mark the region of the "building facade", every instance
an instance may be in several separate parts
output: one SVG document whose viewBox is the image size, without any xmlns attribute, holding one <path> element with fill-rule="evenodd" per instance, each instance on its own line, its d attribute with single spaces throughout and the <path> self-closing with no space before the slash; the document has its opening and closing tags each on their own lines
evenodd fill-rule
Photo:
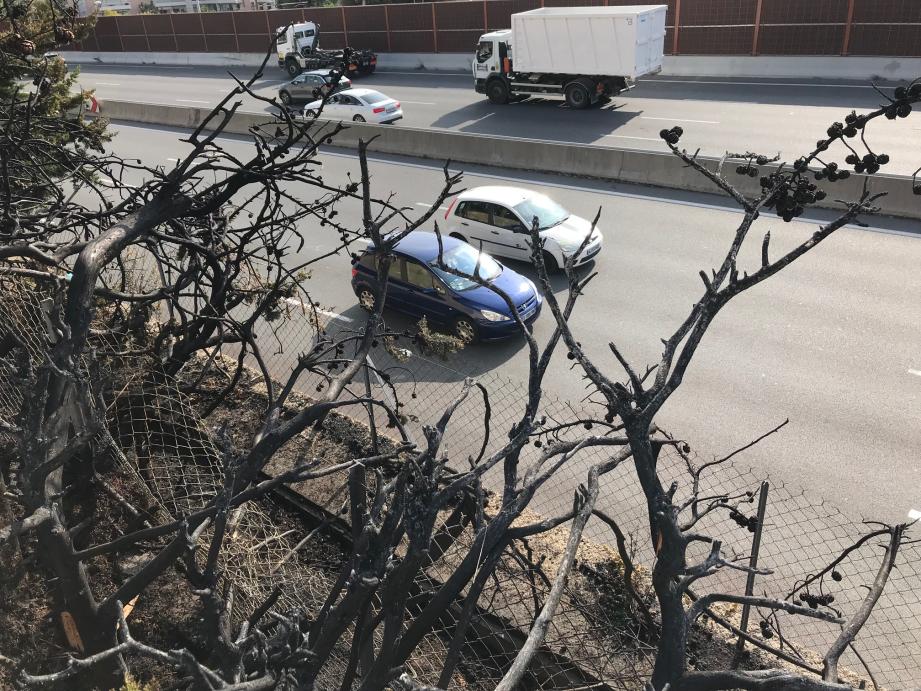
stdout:
<svg viewBox="0 0 921 691">
<path fill-rule="evenodd" d="M 87 15 L 97 11 L 103 15 L 152 14 L 206 12 L 251 11 L 260 10 L 271 10 L 276 8 L 276 0 L 84 0 L 83 12 Z"/>
</svg>

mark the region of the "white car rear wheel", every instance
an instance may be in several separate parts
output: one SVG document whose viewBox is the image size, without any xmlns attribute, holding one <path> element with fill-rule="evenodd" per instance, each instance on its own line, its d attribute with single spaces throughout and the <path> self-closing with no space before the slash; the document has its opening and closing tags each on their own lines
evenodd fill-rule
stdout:
<svg viewBox="0 0 921 691">
<path fill-rule="evenodd" d="M 353 121 L 356 122 L 362 123 L 366 122 L 365 118 L 360 115 L 356 115 L 353 117 Z"/>
</svg>

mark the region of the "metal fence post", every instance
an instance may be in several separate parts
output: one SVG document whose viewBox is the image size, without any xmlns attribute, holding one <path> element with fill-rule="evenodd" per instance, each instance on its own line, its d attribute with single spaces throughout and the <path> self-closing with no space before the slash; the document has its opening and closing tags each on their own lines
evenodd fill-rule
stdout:
<svg viewBox="0 0 921 691">
<path fill-rule="evenodd" d="M 853 23 L 853 19 L 855 7 L 855 0 L 849 0 L 847 17 L 841 53 L 842 56 L 847 56 L 849 53 L 850 42 Z"/>
<path fill-rule="evenodd" d="M 757 523 L 753 538 L 749 567 L 752 569 L 747 576 L 745 595 L 749 597 L 753 594 L 755 575 L 753 570 L 757 568 L 768 495 L 769 483 L 765 481 L 761 483 L 757 514 Z M 741 660 L 741 656 L 745 646 L 745 640 L 739 635 L 732 667 L 736 668 Z M 750 605 L 744 604 L 742 610 L 740 630 L 746 634 L 750 615 Z"/>
<path fill-rule="evenodd" d="M 678 55 L 679 49 L 679 34 L 680 24 L 681 4 L 681 0 L 676 0 L 674 18 L 672 49 L 672 55 Z"/>
<path fill-rule="evenodd" d="M 753 35 L 752 48 L 751 53 L 754 57 L 758 55 L 759 38 L 761 25 L 762 7 L 763 0 L 757 0 L 756 10 L 755 14 Z"/>
<path fill-rule="evenodd" d="M 387 51 L 392 53 L 392 45 L 391 30 L 390 28 L 388 4 L 383 4 L 384 9 L 385 25 L 387 41 Z"/>
<path fill-rule="evenodd" d="M 368 402 L 367 406 L 372 445 L 372 452 L 375 456 L 379 454 L 374 405 Z M 363 366 L 366 396 L 369 400 L 373 398 L 370 377 L 370 369 L 372 364 L 369 356 L 366 356 L 364 368 Z"/>
</svg>

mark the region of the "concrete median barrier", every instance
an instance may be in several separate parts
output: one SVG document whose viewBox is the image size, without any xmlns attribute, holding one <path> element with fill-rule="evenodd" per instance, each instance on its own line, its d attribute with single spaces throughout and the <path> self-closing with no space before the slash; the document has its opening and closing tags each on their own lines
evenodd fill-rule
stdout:
<svg viewBox="0 0 921 691">
<path fill-rule="evenodd" d="M 356 148 L 360 139 L 367 141 L 376 136 L 368 149 L 374 152 L 511 169 L 545 172 L 688 191 L 713 193 L 718 190 L 713 183 L 669 153 L 468 134 L 445 130 L 373 125 L 364 123 L 348 123 L 348 128 L 338 134 L 333 142 L 336 147 Z M 847 179 L 827 186 L 828 198 L 818 206 L 840 208 L 835 199 L 854 199 L 860 196 L 866 182 L 871 193 L 884 192 L 888 195 L 879 202 L 885 215 L 921 220 L 921 197 L 913 194 L 911 177 L 879 174 L 868 179 L 858 174 Z M 115 120 L 182 128 L 195 128 L 205 119 L 210 109 L 115 101 L 100 102 L 99 115 Z M 267 114 L 237 113 L 224 130 L 229 134 L 247 135 L 256 126 L 270 132 L 279 122 Z M 760 191 L 757 178 L 741 177 L 732 172 L 731 181 L 743 194 L 754 195 Z M 720 160 L 710 157 L 698 157 L 711 170 L 717 170 Z M 770 172 L 768 166 L 762 166 L 764 172 Z"/>
</svg>

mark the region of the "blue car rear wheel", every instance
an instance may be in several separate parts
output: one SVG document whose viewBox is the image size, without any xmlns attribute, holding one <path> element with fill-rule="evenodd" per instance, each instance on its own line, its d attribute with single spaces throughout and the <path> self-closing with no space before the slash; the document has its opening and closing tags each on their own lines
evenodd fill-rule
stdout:
<svg viewBox="0 0 921 691">
<path fill-rule="evenodd" d="M 372 312 L 375 310 L 376 300 L 376 294 L 368 285 L 361 285 L 356 292 L 359 300 L 359 305 L 368 312 Z"/>
</svg>

